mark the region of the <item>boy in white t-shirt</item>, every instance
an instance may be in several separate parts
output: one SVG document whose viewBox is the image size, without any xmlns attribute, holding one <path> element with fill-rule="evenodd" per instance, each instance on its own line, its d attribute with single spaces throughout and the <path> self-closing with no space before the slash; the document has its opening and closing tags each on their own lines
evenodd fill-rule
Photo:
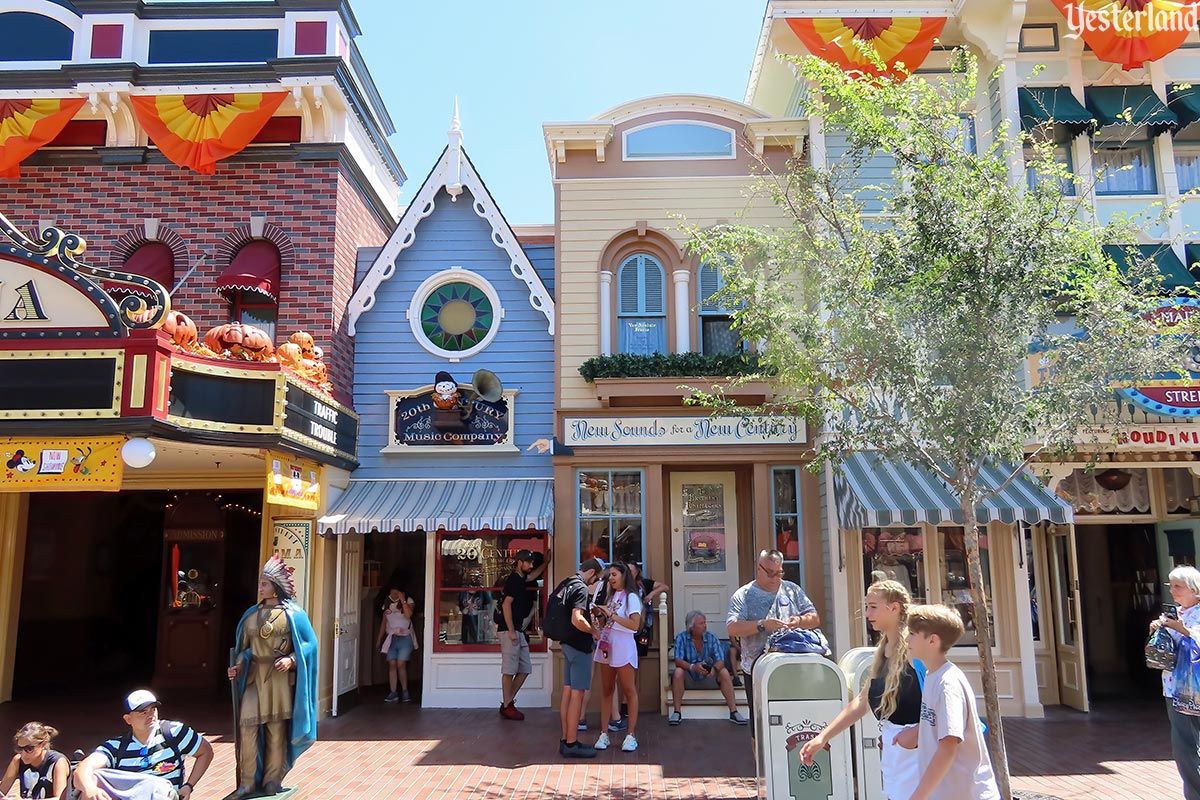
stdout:
<svg viewBox="0 0 1200 800">
<path fill-rule="evenodd" d="M 976 707 L 975 695 L 964 673 L 946 658 L 946 654 L 965 632 L 959 612 L 945 605 L 915 605 L 908 610 L 908 655 L 922 661 L 928 670 L 922 694 L 921 718 L 917 727 L 916 744 L 922 778 L 910 800 L 1000 800 L 1001 796 L 995 780 Z M 911 729 L 896 737 L 896 743 L 909 749 L 913 747 Z"/>
</svg>

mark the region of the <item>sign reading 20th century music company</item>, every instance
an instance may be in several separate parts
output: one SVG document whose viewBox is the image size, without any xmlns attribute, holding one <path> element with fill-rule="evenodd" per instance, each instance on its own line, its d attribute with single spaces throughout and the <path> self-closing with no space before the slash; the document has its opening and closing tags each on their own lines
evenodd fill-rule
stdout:
<svg viewBox="0 0 1200 800">
<path fill-rule="evenodd" d="M 678 416 L 646 417 L 607 417 L 565 418 L 563 444 L 572 447 L 579 446 L 708 445 L 769 444 L 803 444 L 806 440 L 806 424 L 801 418 L 760 415 L 700 417 Z"/>
</svg>

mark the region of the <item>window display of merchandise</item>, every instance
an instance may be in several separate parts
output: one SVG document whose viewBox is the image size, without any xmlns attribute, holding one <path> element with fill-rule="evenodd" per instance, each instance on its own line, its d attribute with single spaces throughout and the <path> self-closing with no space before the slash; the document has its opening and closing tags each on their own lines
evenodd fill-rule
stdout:
<svg viewBox="0 0 1200 800">
<path fill-rule="evenodd" d="M 956 646 L 976 646 L 978 640 L 974 615 L 975 605 L 972 598 L 965 541 L 965 530 L 960 527 L 939 528 L 940 542 L 942 549 L 941 572 L 941 602 L 957 609 L 962 617 L 965 632 Z M 987 597 L 992 597 L 988 535 L 981 529 L 979 535 L 980 558 L 984 582 L 984 592 Z M 991 632 L 991 645 L 995 646 L 994 604 L 989 604 L 989 620 Z"/>
<path fill-rule="evenodd" d="M 512 572 L 514 555 L 522 549 L 532 550 L 539 559 L 544 558 L 547 548 L 547 534 L 542 531 L 481 531 L 439 532 L 436 553 L 436 610 L 439 630 L 434 651 L 498 651 L 500 641 L 495 616 L 503 600 L 504 583 Z M 540 611 L 544 609 L 546 592 L 544 576 L 528 585 L 528 590 L 535 595 L 530 625 L 536 627 L 540 620 Z M 546 642 L 537 629 L 529 637 L 534 650 L 545 650 Z"/>
<path fill-rule="evenodd" d="M 928 599 L 925 574 L 924 537 L 921 527 L 903 528 L 864 528 L 862 532 L 864 554 L 863 558 L 865 585 L 884 580 L 894 580 L 906 588 L 915 603 L 927 603 Z"/>
<path fill-rule="evenodd" d="M 641 471 L 580 471 L 578 475 L 579 523 L 578 537 L 579 561 L 596 556 L 609 564 L 614 560 L 641 561 L 645 558 L 643 538 L 644 505 L 642 487 L 643 477 Z"/>
</svg>

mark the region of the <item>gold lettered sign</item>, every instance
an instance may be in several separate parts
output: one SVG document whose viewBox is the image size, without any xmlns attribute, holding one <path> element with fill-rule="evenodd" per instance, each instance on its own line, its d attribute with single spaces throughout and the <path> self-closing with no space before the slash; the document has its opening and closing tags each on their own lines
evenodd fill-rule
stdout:
<svg viewBox="0 0 1200 800">
<path fill-rule="evenodd" d="M 296 602 L 305 607 L 308 576 L 309 551 L 313 525 L 312 520 L 273 520 L 272 539 L 273 552 L 279 556 L 287 565 L 295 570 L 292 577 L 296 588 Z"/>
<path fill-rule="evenodd" d="M 266 464 L 267 470 L 266 481 L 267 501 L 271 503 L 314 511 L 318 509 L 320 498 L 320 465 L 313 461 L 268 450 Z"/>
<path fill-rule="evenodd" d="M 125 440 L 122 436 L 106 437 L 52 438 L 12 438 L 0 439 L 0 460 L 4 469 L 0 474 L 0 492 L 75 491 L 120 491 L 123 477 L 123 462 L 119 453 Z"/>
</svg>

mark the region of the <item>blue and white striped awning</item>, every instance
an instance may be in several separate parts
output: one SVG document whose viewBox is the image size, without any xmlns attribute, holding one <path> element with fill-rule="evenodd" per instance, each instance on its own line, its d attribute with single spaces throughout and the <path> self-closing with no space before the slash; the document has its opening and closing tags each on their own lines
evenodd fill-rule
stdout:
<svg viewBox="0 0 1200 800">
<path fill-rule="evenodd" d="M 553 518 L 553 481 L 540 479 L 473 480 L 351 480 L 348 489 L 337 497 L 328 513 L 318 520 L 321 531 L 328 534 L 392 532 L 480 529 L 551 530 Z"/>
<path fill-rule="evenodd" d="M 888 460 L 875 451 L 850 454 L 834 471 L 835 492 L 840 526 L 844 528 L 926 524 L 963 524 L 959 499 L 938 476 L 927 470 Z M 1044 520 L 1062 525 L 1073 521 L 1073 511 L 1070 505 L 1056 496 L 1026 470 L 999 493 L 988 498 L 977 506 L 977 518 L 979 525 L 995 521 L 1011 524 L 1019 521 L 1034 524 Z M 988 488 L 1001 486 L 1011 471 L 988 464 L 981 473 L 980 479 Z"/>
</svg>

